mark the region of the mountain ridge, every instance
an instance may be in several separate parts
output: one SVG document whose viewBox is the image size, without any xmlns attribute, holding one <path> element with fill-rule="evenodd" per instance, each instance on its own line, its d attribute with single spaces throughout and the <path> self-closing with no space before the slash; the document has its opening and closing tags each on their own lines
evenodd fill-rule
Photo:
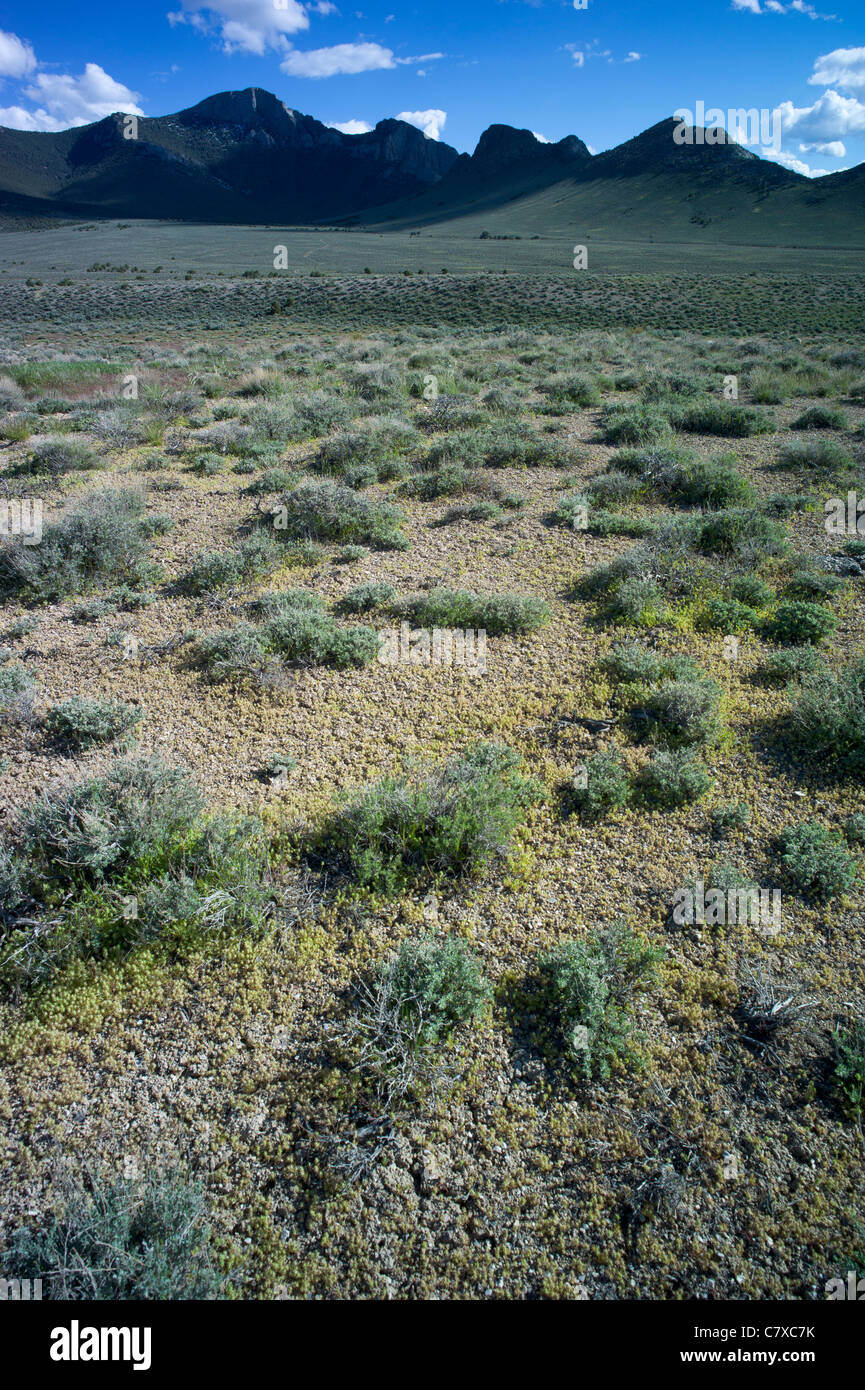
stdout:
<svg viewBox="0 0 865 1390">
<path fill-rule="evenodd" d="M 672 135 L 678 123 L 670 116 L 609 150 L 594 155 L 575 134 L 553 143 L 539 140 L 532 131 L 495 122 L 483 131 L 472 154 L 461 153 L 398 118 L 384 118 L 370 131 L 350 136 L 292 108 L 262 87 L 215 93 L 190 107 L 165 116 L 131 118 L 119 112 L 87 125 L 55 133 L 23 132 L 0 127 L 0 215 L 11 221 L 44 217 L 137 218 L 258 225 L 280 223 L 397 230 L 452 223 L 472 235 L 479 219 L 491 219 L 490 233 L 624 237 L 699 240 L 714 236 L 770 242 L 861 245 L 865 238 L 865 165 L 811 180 L 730 140 L 677 142 Z M 131 121 L 137 138 L 126 138 Z"/>
</svg>

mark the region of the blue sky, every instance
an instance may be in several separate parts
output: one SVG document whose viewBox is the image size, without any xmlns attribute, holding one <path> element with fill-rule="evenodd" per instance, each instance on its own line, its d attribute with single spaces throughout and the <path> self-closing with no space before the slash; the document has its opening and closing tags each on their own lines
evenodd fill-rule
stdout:
<svg viewBox="0 0 865 1390">
<path fill-rule="evenodd" d="M 461 150 L 472 150 L 484 127 L 496 121 L 528 128 L 551 141 L 576 133 L 598 152 L 617 144 L 677 110 L 756 108 L 777 115 L 780 150 L 755 149 L 804 172 L 832 172 L 865 161 L 865 16 L 860 0 L 696 0 L 692 3 L 628 0 L 441 0 L 420 4 L 284 0 L 215 0 L 209 7 L 194 0 L 87 0 L 81 5 L 0 2 L 0 125 L 55 131 L 121 110 L 156 116 L 181 109 L 216 91 L 257 86 L 273 91 L 290 106 L 350 131 L 368 128 L 385 116 L 401 116 Z"/>
</svg>

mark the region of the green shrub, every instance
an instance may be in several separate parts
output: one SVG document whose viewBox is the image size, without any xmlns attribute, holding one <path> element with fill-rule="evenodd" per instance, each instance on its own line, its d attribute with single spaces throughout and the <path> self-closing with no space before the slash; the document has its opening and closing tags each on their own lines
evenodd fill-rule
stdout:
<svg viewBox="0 0 865 1390">
<path fill-rule="evenodd" d="M 588 497 L 583 493 L 562 496 L 555 510 L 548 515 L 547 520 L 548 524 L 568 527 L 575 529 L 585 529 L 583 522 L 587 525 L 590 502 Z"/>
<path fill-rule="evenodd" d="M 734 599 L 752 609 L 762 609 L 774 599 L 774 590 L 758 576 L 753 574 L 744 574 L 735 578 L 731 586 L 731 594 Z"/>
<path fill-rule="evenodd" d="M 640 714 L 647 722 L 647 732 L 651 736 L 676 745 L 709 741 L 716 737 L 720 728 L 720 689 L 712 679 L 691 679 L 667 680 L 655 687 L 645 696 Z"/>
<path fill-rule="evenodd" d="M 641 478 L 611 467 L 609 471 L 589 480 L 586 490 L 593 504 L 607 505 L 616 508 L 625 503 L 636 499 L 641 496 L 645 489 Z"/>
<path fill-rule="evenodd" d="M 6 722 L 10 723 L 25 722 L 32 713 L 34 701 L 35 683 L 25 667 L 17 662 L 5 660 L 0 663 L 0 723 Z"/>
<path fill-rule="evenodd" d="M 290 489 L 294 481 L 291 472 L 281 467 L 277 467 L 263 471 L 245 490 L 247 495 L 256 496 L 264 496 L 284 492 Z"/>
<path fill-rule="evenodd" d="M 464 590 L 435 589 L 424 595 L 414 596 L 404 601 L 398 608 L 422 626 L 431 627 L 485 630 L 490 636 L 505 633 L 529 633 L 537 630 L 549 621 L 550 613 L 548 605 L 540 598 L 512 594 L 480 595 Z"/>
<path fill-rule="evenodd" d="M 647 803 L 662 808 L 675 808 L 697 800 L 711 787 L 712 779 L 702 766 L 687 749 L 661 749 L 653 752 L 650 760 L 641 771 L 638 781 L 638 788 Z"/>
<path fill-rule="evenodd" d="M 92 1183 L 90 1192 L 79 1186 L 67 1192 L 64 1206 L 41 1230 L 26 1226 L 15 1231 L 3 1256 L 7 1267 L 15 1269 L 17 1277 L 41 1278 L 48 1298 L 64 1301 L 119 1300 L 192 1300 L 216 1298 L 220 1284 L 203 1197 L 199 1189 L 174 1174 L 140 1180 L 116 1179 L 108 1184 Z"/>
<path fill-rule="evenodd" d="M 704 554 L 759 558 L 783 554 L 788 546 L 784 530 L 780 523 L 754 508 L 729 508 L 721 511 L 707 512 L 694 520 L 691 533 L 694 547 Z"/>
<path fill-rule="evenodd" d="M 622 535 L 638 538 L 643 538 L 654 533 L 656 524 L 648 517 L 631 517 L 604 510 L 596 510 L 589 513 L 587 528 L 589 534 L 601 536 Z"/>
<path fill-rule="evenodd" d="M 829 439 L 816 438 L 791 441 L 783 445 L 779 451 L 779 462 L 782 467 L 791 468 L 806 468 L 827 470 L 844 470 L 853 467 L 853 460 L 847 451 L 836 441 Z"/>
<path fill-rule="evenodd" d="M 406 549 L 408 544 L 399 529 L 403 518 L 399 510 L 384 501 L 368 499 L 350 488 L 333 483 L 305 481 L 284 497 L 274 516 L 275 535 L 280 539 L 355 542 L 385 549 Z"/>
<path fill-rule="evenodd" d="M 652 443 L 667 437 L 672 433 L 667 413 L 658 406 L 648 405 L 634 406 L 609 406 L 604 409 L 601 424 L 601 431 L 604 443 L 614 445 L 640 445 Z"/>
<path fill-rule="evenodd" d="M 478 961 L 457 938 L 451 936 L 442 941 L 432 936 L 402 942 L 395 959 L 386 966 L 391 988 L 402 1002 L 402 1012 L 413 1016 L 421 1043 L 435 1043 L 449 1036 L 458 1025 L 469 1022 L 481 1012 L 492 997 L 492 987 L 483 974 Z"/>
<path fill-rule="evenodd" d="M 865 813 L 856 813 L 846 819 L 842 827 L 845 837 L 850 844 L 865 847 Z"/>
<path fill-rule="evenodd" d="M 635 577 L 622 579 L 615 587 L 609 596 L 607 607 L 611 617 L 615 619 L 641 625 L 650 626 L 662 621 L 666 616 L 668 610 L 662 589 L 655 579 L 641 579 Z"/>
<path fill-rule="evenodd" d="M 37 546 L 21 547 L 12 539 L 0 543 L 0 592 L 41 600 L 53 599 L 85 589 L 100 579 L 124 580 L 137 586 L 146 575 L 145 560 L 149 541 L 142 520 L 145 499 L 141 492 L 108 490 L 87 495 L 71 504 L 60 520 L 43 528 L 42 542 Z"/>
<path fill-rule="evenodd" d="M 303 591 L 289 590 L 259 599 L 254 608 L 267 619 L 259 628 L 244 623 L 235 628 L 216 632 L 199 640 L 197 650 L 200 661 L 213 681 L 250 679 L 266 680 L 268 673 L 281 665 L 328 665 L 341 669 L 368 664 L 378 655 L 379 635 L 370 627 L 339 628 L 318 596 Z"/>
<path fill-rule="evenodd" d="M 157 758 L 140 755 L 114 760 L 102 775 L 51 788 L 14 818 L 8 845 L 23 868 L 23 879 L 30 902 L 25 915 L 10 922 L 2 950 L 2 973 L 10 983 L 43 983 L 71 959 L 123 954 L 170 931 L 175 937 L 187 930 L 261 929 L 266 921 L 265 843 L 257 821 L 223 816 L 205 817 L 203 799 L 182 772 Z M 124 912 L 124 895 L 136 910 Z"/>
<path fill-rule="evenodd" d="M 384 608 L 394 600 L 397 592 L 393 585 L 386 582 L 368 582 L 355 587 L 345 595 L 338 605 L 342 612 L 356 614 L 372 612 Z"/>
<path fill-rule="evenodd" d="M 861 659 L 837 671 L 823 666 L 804 676 L 798 696 L 792 710 L 792 727 L 794 736 L 801 745 L 821 758 L 826 766 L 834 766 L 837 770 L 855 774 L 865 772 L 865 660 Z"/>
<path fill-rule="evenodd" d="M 579 786 L 575 778 L 571 798 L 575 808 L 586 822 L 598 821 L 611 811 L 625 806 L 631 798 L 631 788 L 625 771 L 616 757 L 610 754 L 600 753 L 589 758 L 585 766 L 585 786 Z"/>
<path fill-rule="evenodd" d="M 543 1005 L 557 1036 L 559 1045 L 585 1079 L 608 1079 L 614 1063 L 629 1053 L 633 1032 L 628 1006 L 633 993 L 654 981 L 656 964 L 664 957 L 664 951 L 647 945 L 621 923 L 602 931 L 596 931 L 583 941 L 566 941 L 540 960 Z"/>
<path fill-rule="evenodd" d="M 824 900 L 829 900 L 845 893 L 852 888 L 858 876 L 857 863 L 847 849 L 842 836 L 813 821 L 806 821 L 787 830 L 780 839 L 781 858 L 788 877 L 796 890 L 805 895 Z"/>
<path fill-rule="evenodd" d="M 95 744 L 114 740 L 129 732 L 144 716 L 141 711 L 121 701 L 92 700 L 81 697 L 72 697 L 49 708 L 46 717 L 46 728 L 50 736 L 60 745 L 67 745 L 80 750 Z"/>
<path fill-rule="evenodd" d="M 80 440 L 59 436 L 39 440 L 33 443 L 26 462 L 27 470 L 34 473 L 46 473 L 57 475 L 80 470 L 89 470 L 101 467 L 103 463 L 94 452 L 92 446 Z"/>
<path fill-rule="evenodd" d="M 766 637 L 782 644 L 797 645 L 818 643 L 833 633 L 838 622 L 831 611 L 818 604 L 796 600 L 780 603 L 762 626 Z"/>
<path fill-rule="evenodd" d="M 424 501 L 433 501 L 442 496 L 460 495 L 472 489 L 472 479 L 462 464 L 450 462 L 445 464 L 434 470 L 423 472 L 403 481 L 400 490 L 405 496 L 412 496 Z"/>
<path fill-rule="evenodd" d="M 198 555 L 179 582 L 185 594 L 200 596 L 226 586 L 260 577 L 279 564 L 282 557 L 280 549 L 268 533 L 257 531 L 247 537 L 232 550 L 204 552 Z"/>
<path fill-rule="evenodd" d="M 847 1022 L 839 1025 L 833 1032 L 833 1040 L 835 1064 L 834 1076 L 848 1109 L 858 1122 L 865 1107 L 865 1016 L 856 1016 Z"/>
<path fill-rule="evenodd" d="M 663 661 L 656 653 L 635 642 L 614 646 L 609 654 L 602 661 L 603 668 L 616 679 L 630 683 L 639 683 L 652 684 L 660 679 L 664 671 Z"/>
<path fill-rule="evenodd" d="M 726 402 L 707 399 L 701 402 L 675 408 L 671 414 L 671 422 L 677 429 L 693 433 L 732 437 L 747 437 L 773 431 L 775 427 L 773 422 L 764 412 Z"/>
<path fill-rule="evenodd" d="M 754 629 L 758 620 L 758 615 L 753 608 L 734 599 L 715 598 L 707 601 L 699 616 L 699 626 L 706 629 L 722 631 L 726 633 L 742 633 Z"/>
<path fill-rule="evenodd" d="M 844 587 L 844 580 L 838 576 L 831 573 L 803 568 L 793 573 L 787 587 L 788 593 L 797 599 L 809 600 L 814 599 L 820 600 L 830 597 Z"/>
<path fill-rule="evenodd" d="M 659 499 L 682 506 L 696 506 L 720 508 L 751 503 L 754 499 L 754 488 L 736 469 L 734 456 L 726 455 L 712 459 L 701 459 L 691 451 L 675 446 L 623 450 L 611 460 L 610 468 L 616 470 L 620 468 L 629 476 L 638 475 L 640 489 Z"/>
<path fill-rule="evenodd" d="M 555 380 L 547 385 L 546 392 L 552 401 L 572 403 L 582 408 L 587 408 L 600 405 L 601 397 L 596 381 L 584 376 L 573 376 L 562 379 Z"/>
<path fill-rule="evenodd" d="M 734 803 L 730 803 L 714 807 L 711 813 L 711 824 L 713 833 L 718 836 L 724 836 L 731 831 L 747 829 L 751 819 L 751 811 L 747 803 L 741 801 Z"/>
<path fill-rule="evenodd" d="M 816 429 L 829 429 L 846 430 L 848 426 L 848 421 L 844 412 L 836 408 L 821 405 L 811 407 L 806 410 L 791 424 L 790 428 L 795 430 Z"/>
<path fill-rule="evenodd" d="M 323 851 L 346 862 L 353 876 L 363 885 L 387 893 L 399 891 L 419 875 L 446 875 L 477 874 L 505 853 L 513 833 L 522 822 L 528 803 L 538 794 L 535 785 L 519 772 L 520 758 L 507 747 L 481 743 L 470 748 L 465 754 L 453 757 L 425 778 L 386 778 L 359 792 L 329 819 L 321 835 Z"/>
<path fill-rule="evenodd" d="M 810 647 L 790 648 L 773 653 L 765 660 L 760 669 L 761 676 L 768 681 L 781 683 L 791 681 L 819 669 L 822 663 L 820 655 Z"/>
</svg>

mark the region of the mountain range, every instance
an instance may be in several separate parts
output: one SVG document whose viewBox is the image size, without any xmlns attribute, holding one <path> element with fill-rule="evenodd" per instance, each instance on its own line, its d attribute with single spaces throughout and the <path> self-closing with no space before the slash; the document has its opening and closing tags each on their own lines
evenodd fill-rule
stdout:
<svg viewBox="0 0 865 1390">
<path fill-rule="evenodd" d="M 23 132 L 0 127 L 0 215 L 8 222 L 64 217 L 160 219 L 247 224 L 338 225 L 392 230 L 446 225 L 467 235 L 603 237 L 614 240 L 723 241 L 740 243 L 858 247 L 865 243 L 865 165 L 812 180 L 735 143 L 676 143 L 672 118 L 597 156 L 576 135 L 545 144 L 527 130 L 491 124 L 470 156 L 428 137 L 404 120 L 381 120 L 371 132 L 348 135 L 289 108 L 270 92 L 252 88 L 217 94 L 172 116 L 130 118 L 118 113 L 91 124 L 56 133 Z"/>
</svg>

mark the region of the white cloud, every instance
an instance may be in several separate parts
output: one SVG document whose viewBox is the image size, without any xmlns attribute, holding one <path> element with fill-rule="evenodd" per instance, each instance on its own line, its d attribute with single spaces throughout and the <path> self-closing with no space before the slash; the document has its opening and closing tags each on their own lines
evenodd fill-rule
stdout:
<svg viewBox="0 0 865 1390">
<path fill-rule="evenodd" d="M 280 71 L 292 76 L 315 78 L 322 78 L 340 74 L 353 74 L 396 67 L 392 51 L 376 43 L 360 42 L 335 45 L 331 47 L 304 51 L 290 50 L 280 64 Z"/>
<path fill-rule="evenodd" d="M 447 55 L 441 52 L 434 52 L 408 57 L 399 57 L 395 59 L 397 64 L 406 65 L 413 65 L 417 63 L 429 62 L 442 59 Z"/>
<path fill-rule="evenodd" d="M 836 158 L 843 158 L 846 154 L 846 147 L 841 140 L 826 142 L 800 143 L 799 148 L 800 152 L 808 152 L 813 151 Z"/>
<path fill-rule="evenodd" d="M 732 8 L 739 11 L 743 11 L 757 15 L 768 13 L 777 14 L 783 14 L 794 12 L 805 16 L 813 20 L 836 21 L 839 17 L 834 14 L 823 14 L 819 12 L 806 0 L 790 0 L 789 4 L 781 3 L 781 0 L 765 0 L 762 6 L 759 0 L 732 0 Z"/>
<path fill-rule="evenodd" d="M 640 53 L 632 51 L 628 53 L 627 57 L 624 60 L 625 63 L 640 61 L 642 56 Z"/>
<path fill-rule="evenodd" d="M 820 57 L 815 61 L 813 74 L 808 80 L 809 84 L 825 86 L 835 84 L 852 89 L 865 86 L 865 47 L 837 49 Z"/>
<path fill-rule="evenodd" d="M 30 100 L 41 102 L 42 106 L 31 115 L 39 124 L 20 127 L 29 129 L 58 130 L 89 123 L 119 111 L 140 115 L 144 114 L 137 103 L 139 95 L 109 76 L 98 64 L 88 63 L 80 76 L 39 73 L 32 84 L 25 89 L 25 94 Z"/>
<path fill-rule="evenodd" d="M 36 57 L 31 45 L 13 33 L 0 30 L 0 78 L 7 77 L 19 79 L 25 76 L 36 68 Z"/>
<path fill-rule="evenodd" d="M 201 0 L 181 0 L 182 10 L 167 13 L 171 25 L 186 24 L 206 34 L 219 33 L 225 53 L 245 52 L 262 56 L 269 48 L 282 49 L 286 47 L 286 35 L 309 29 L 309 18 L 306 10 L 299 0 L 280 0 L 279 7 L 271 0 L 213 0 L 212 4 L 201 4 Z M 319 13 L 329 13 L 336 7 L 318 8 Z"/>
<path fill-rule="evenodd" d="M 532 131 L 534 138 L 538 141 L 543 144 L 549 144 L 553 142 L 544 135 L 536 131 Z"/>
<path fill-rule="evenodd" d="M 19 130 L 32 131 L 57 131 L 65 128 L 63 123 L 52 118 L 45 110 L 29 111 L 20 106 L 13 106 L 0 109 L 0 126 Z"/>
<path fill-rule="evenodd" d="M 785 135 L 794 134 L 800 140 L 806 142 L 830 142 L 848 135 L 865 132 L 865 105 L 854 97 L 843 97 L 833 90 L 828 90 L 810 107 L 796 108 L 792 101 L 786 101 L 776 108 L 773 114 L 779 116 Z"/>
<path fill-rule="evenodd" d="M 337 130 L 347 135 L 353 135 L 366 133 L 370 132 L 373 128 L 369 123 L 359 119 L 352 119 L 345 122 L 330 122 L 326 123 L 329 127 Z"/>
<path fill-rule="evenodd" d="M 396 119 L 405 121 L 421 129 L 428 138 L 439 140 L 442 127 L 446 124 L 447 114 L 441 109 L 430 109 L 425 111 L 405 112 L 399 113 Z"/>
<path fill-rule="evenodd" d="M 832 171 L 824 169 L 813 169 L 806 163 L 794 155 L 783 151 L 776 152 L 767 148 L 762 153 L 764 157 L 778 163 L 796 172 L 812 178 L 822 176 Z"/>
</svg>

